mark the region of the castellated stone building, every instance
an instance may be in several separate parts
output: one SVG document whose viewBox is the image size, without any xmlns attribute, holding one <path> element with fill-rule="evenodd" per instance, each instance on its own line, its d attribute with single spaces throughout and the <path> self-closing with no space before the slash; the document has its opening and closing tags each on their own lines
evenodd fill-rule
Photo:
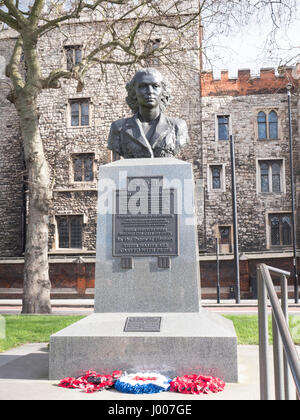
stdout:
<svg viewBox="0 0 300 420">
<path fill-rule="evenodd" d="M 180 45 L 175 66 L 162 65 L 159 58 L 155 58 L 144 66 L 157 67 L 167 78 L 171 86 L 173 100 L 167 111 L 168 115 L 180 117 L 186 120 L 189 128 L 190 142 L 178 157 L 193 164 L 196 183 L 196 191 L 202 297 L 214 297 L 216 293 L 216 237 L 219 243 L 221 297 L 231 297 L 234 283 L 232 198 L 230 146 L 229 135 L 234 135 L 236 147 L 236 172 L 241 291 L 241 297 L 255 297 L 256 265 L 261 262 L 292 270 L 291 198 L 287 101 L 286 84 L 291 81 L 295 87 L 292 98 L 294 167 L 297 176 L 299 157 L 299 103 L 297 95 L 298 80 L 296 70 L 288 69 L 278 77 L 272 69 L 263 69 L 259 77 L 252 77 L 249 71 L 239 71 L 237 79 L 229 79 L 227 72 L 223 72 L 220 80 L 214 80 L 212 73 L 200 71 L 199 34 L 195 28 L 186 33 Z M 91 68 L 86 76 L 84 89 L 78 94 L 76 81 L 62 80 L 60 89 L 46 90 L 39 96 L 40 129 L 46 155 L 50 166 L 53 189 L 53 201 L 49 217 L 49 256 L 52 297 L 72 296 L 93 297 L 95 266 L 97 178 L 99 166 L 112 161 L 112 156 L 106 146 L 111 121 L 130 115 L 130 111 L 125 102 L 126 92 L 125 85 L 134 73 L 135 68 L 116 68 L 110 64 L 103 73 L 100 67 Z M 27 202 L 26 177 L 18 118 L 13 105 L 6 98 L 10 88 L 0 67 L 0 224 L 2 233 L 0 243 L 0 297 L 18 297 L 22 292 L 23 257 L 26 234 L 26 206 Z M 101 21 L 65 24 L 63 31 L 55 30 L 39 41 L 39 54 L 44 75 L 56 68 L 69 68 L 88 52 L 96 35 L 100 31 Z M 8 30 L 0 34 L 0 62 L 8 61 L 17 35 Z M 151 47 L 168 41 L 172 35 L 168 28 L 157 28 L 150 41 Z M 140 39 L 141 46 L 149 46 L 149 39 Z"/>
</svg>

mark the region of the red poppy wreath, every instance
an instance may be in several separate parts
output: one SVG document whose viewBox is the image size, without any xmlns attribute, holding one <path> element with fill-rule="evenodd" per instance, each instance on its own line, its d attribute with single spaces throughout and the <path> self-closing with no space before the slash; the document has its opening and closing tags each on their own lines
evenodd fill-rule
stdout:
<svg viewBox="0 0 300 420">
<path fill-rule="evenodd" d="M 77 388 L 82 390 L 87 393 L 91 393 L 99 391 L 108 388 L 112 387 L 118 378 L 122 375 L 122 371 L 115 371 L 110 375 L 106 375 L 98 374 L 92 370 L 88 370 L 83 376 L 75 378 L 73 377 L 67 377 L 61 380 L 58 386 L 66 388 Z"/>
<path fill-rule="evenodd" d="M 201 394 L 216 393 L 224 390 L 225 382 L 218 378 L 210 376 L 194 375 L 186 375 L 174 378 L 170 383 L 170 391 L 174 392 L 178 392 L 186 394 Z"/>
</svg>

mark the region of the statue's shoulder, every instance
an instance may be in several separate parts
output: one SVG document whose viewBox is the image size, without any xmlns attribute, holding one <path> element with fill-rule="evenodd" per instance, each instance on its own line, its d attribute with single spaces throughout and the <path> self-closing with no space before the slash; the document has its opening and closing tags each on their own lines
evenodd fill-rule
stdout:
<svg viewBox="0 0 300 420">
<path fill-rule="evenodd" d="M 123 118 L 113 121 L 111 125 L 111 129 L 115 131 L 120 131 L 125 127 L 132 121 L 132 117 L 126 117 L 128 118 Z"/>
<path fill-rule="evenodd" d="M 183 146 L 187 143 L 189 143 L 189 137 L 187 124 L 185 120 L 179 118 L 173 117 L 167 117 L 169 125 L 173 126 L 175 130 L 176 134 L 176 143 L 178 148 L 182 147 Z"/>
<path fill-rule="evenodd" d="M 167 119 L 170 125 L 171 125 L 178 129 L 182 129 L 187 130 L 187 124 L 185 120 L 175 117 L 173 117 L 167 116 Z"/>
</svg>

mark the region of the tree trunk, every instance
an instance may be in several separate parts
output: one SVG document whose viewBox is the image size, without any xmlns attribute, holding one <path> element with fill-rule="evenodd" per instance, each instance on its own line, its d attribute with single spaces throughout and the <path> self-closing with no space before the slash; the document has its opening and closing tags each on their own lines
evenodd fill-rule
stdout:
<svg viewBox="0 0 300 420">
<path fill-rule="evenodd" d="M 49 174 L 48 165 L 44 153 L 43 145 L 39 131 L 38 114 L 36 106 L 36 98 L 32 92 L 29 93 L 23 90 L 22 94 L 17 98 L 15 103 L 20 119 L 21 130 L 22 134 L 26 168 L 28 175 L 29 207 L 28 205 L 28 221 L 24 262 L 23 306 L 22 313 L 51 313 L 50 294 L 50 285 L 48 266 L 48 238 L 49 208 L 51 197 L 51 192 L 49 186 Z"/>
</svg>

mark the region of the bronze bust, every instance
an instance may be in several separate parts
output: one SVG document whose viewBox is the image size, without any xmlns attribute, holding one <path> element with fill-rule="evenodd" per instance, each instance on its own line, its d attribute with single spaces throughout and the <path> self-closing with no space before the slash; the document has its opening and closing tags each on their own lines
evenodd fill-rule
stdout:
<svg viewBox="0 0 300 420">
<path fill-rule="evenodd" d="M 170 95 L 168 86 L 162 75 L 158 70 L 151 68 L 146 68 L 138 70 L 133 78 L 126 86 L 128 94 L 126 102 L 135 114 L 131 117 L 121 119 L 113 122 L 111 126 L 108 142 L 108 148 L 116 154 L 125 158 L 143 158 L 166 157 L 173 157 L 179 152 L 180 148 L 188 142 L 188 129 L 185 121 L 180 119 L 166 116 L 164 111 L 170 100 Z"/>
</svg>

